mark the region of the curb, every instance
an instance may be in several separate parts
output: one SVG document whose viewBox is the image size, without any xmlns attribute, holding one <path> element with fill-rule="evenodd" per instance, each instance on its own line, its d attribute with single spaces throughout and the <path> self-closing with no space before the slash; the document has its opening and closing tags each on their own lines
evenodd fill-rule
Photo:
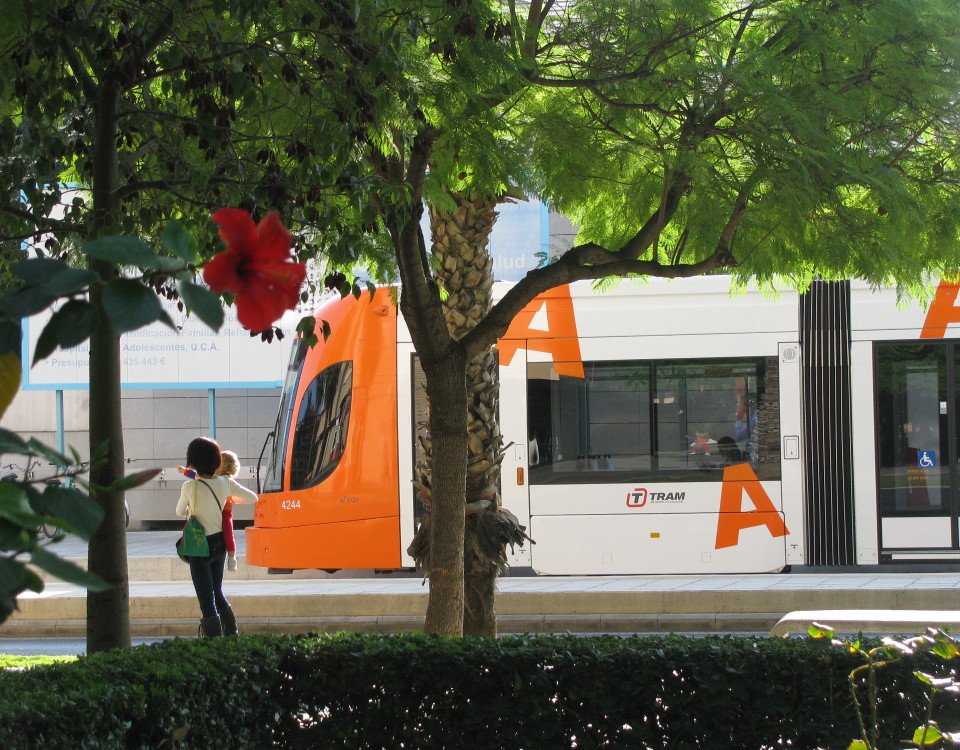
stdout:
<svg viewBox="0 0 960 750">
<path fill-rule="evenodd" d="M 579 633 L 638 634 L 769 632 L 782 615 L 775 613 L 724 615 L 703 613 L 683 615 L 633 615 L 611 614 L 581 615 L 504 615 L 498 617 L 498 633 L 503 634 L 550 634 Z M 421 632 L 423 628 L 423 616 L 371 616 L 292 617 L 237 617 L 241 632 L 246 634 L 261 633 L 293 634 L 346 632 L 380 634 L 393 634 Z M 86 636 L 86 621 L 81 619 L 13 619 L 7 621 L 0 632 L 0 638 L 74 638 Z M 130 624 L 132 637 L 196 637 L 200 612 L 196 618 L 132 618 Z"/>
</svg>

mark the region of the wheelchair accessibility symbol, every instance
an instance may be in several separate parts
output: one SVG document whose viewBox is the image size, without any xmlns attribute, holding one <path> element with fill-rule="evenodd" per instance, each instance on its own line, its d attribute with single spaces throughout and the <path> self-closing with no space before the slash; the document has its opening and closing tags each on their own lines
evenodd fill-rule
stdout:
<svg viewBox="0 0 960 750">
<path fill-rule="evenodd" d="M 936 467 L 936 451 L 918 451 L 918 467 L 927 469 Z"/>
</svg>

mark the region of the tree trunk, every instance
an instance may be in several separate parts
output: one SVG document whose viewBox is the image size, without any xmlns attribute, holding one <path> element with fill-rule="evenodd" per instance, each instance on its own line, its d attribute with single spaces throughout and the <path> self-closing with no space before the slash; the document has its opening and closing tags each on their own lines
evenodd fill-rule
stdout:
<svg viewBox="0 0 960 750">
<path fill-rule="evenodd" d="M 465 361 L 458 348 L 451 355 L 440 360 L 422 362 L 426 381 L 427 396 L 431 405 L 429 424 L 434 446 L 431 465 L 433 490 L 430 503 L 430 519 L 424 530 L 428 532 L 430 553 L 428 567 L 430 586 L 430 595 L 425 621 L 425 631 L 455 636 L 463 634 L 464 589 L 463 562 L 464 510 L 464 479 L 467 467 L 467 416 L 464 380 Z"/>
<path fill-rule="evenodd" d="M 515 518 L 500 506 L 499 477 L 502 454 L 502 441 L 498 420 L 499 381 L 496 357 L 492 347 L 466 365 L 465 380 L 468 426 L 464 555 L 464 635 L 496 636 L 495 590 L 497 577 L 506 563 L 506 545 L 523 541 L 524 535 Z M 451 338 L 460 339 L 489 312 L 492 302 L 492 261 L 488 252 L 489 237 L 497 217 L 495 199 L 468 199 L 461 195 L 450 195 L 458 206 L 453 212 L 430 209 L 434 256 L 439 260 L 438 282 L 450 293 L 443 303 L 443 311 Z M 432 432 L 425 435 L 422 423 L 419 427 L 417 474 L 421 497 L 427 505 L 437 479 L 430 474 L 437 440 Z M 420 531 L 410 551 L 421 566 L 424 558 L 429 559 L 428 538 L 432 540 L 430 510 L 428 504 Z"/>
<path fill-rule="evenodd" d="M 129 590 L 123 500 L 123 493 L 99 489 L 111 485 L 124 475 L 124 453 L 121 410 L 119 339 L 103 309 L 100 289 L 96 288 L 91 293 L 91 301 L 99 313 L 98 322 L 90 338 L 89 387 L 89 434 L 91 459 L 102 456 L 91 468 L 90 479 L 96 488 L 90 493 L 105 511 L 104 519 L 90 539 L 88 550 L 88 569 L 114 586 L 108 591 L 87 593 L 87 653 L 130 647 Z M 91 238 L 118 228 L 119 204 L 115 196 L 118 183 L 117 123 L 119 91 L 108 85 L 101 85 L 97 102 L 93 186 L 93 216 Z M 91 259 L 90 266 L 104 284 L 118 275 L 118 268 L 113 264 Z"/>
</svg>

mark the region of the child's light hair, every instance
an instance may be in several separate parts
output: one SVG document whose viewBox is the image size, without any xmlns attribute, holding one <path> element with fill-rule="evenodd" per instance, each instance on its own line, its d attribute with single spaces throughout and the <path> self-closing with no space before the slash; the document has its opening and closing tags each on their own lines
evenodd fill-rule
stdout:
<svg viewBox="0 0 960 750">
<path fill-rule="evenodd" d="M 227 450 L 221 450 L 221 461 L 219 469 L 217 473 L 223 476 L 234 477 L 238 472 L 240 467 L 237 455 L 235 452 Z"/>
</svg>

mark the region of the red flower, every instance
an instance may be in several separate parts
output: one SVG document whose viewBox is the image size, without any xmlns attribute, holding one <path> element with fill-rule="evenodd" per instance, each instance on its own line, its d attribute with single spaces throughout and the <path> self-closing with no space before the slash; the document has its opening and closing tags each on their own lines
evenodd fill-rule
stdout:
<svg viewBox="0 0 960 750">
<path fill-rule="evenodd" d="M 238 321 L 246 328 L 255 333 L 268 329 L 287 310 L 295 308 L 299 301 L 300 289 L 306 275 L 305 264 L 290 262 L 292 237 L 280 221 L 277 212 L 270 212 L 257 226 L 247 211 L 235 208 L 222 208 L 215 212 L 212 218 L 220 227 L 219 233 L 227 246 L 227 250 L 215 256 L 204 267 L 203 278 L 213 292 L 232 292 L 236 297 Z"/>
</svg>

